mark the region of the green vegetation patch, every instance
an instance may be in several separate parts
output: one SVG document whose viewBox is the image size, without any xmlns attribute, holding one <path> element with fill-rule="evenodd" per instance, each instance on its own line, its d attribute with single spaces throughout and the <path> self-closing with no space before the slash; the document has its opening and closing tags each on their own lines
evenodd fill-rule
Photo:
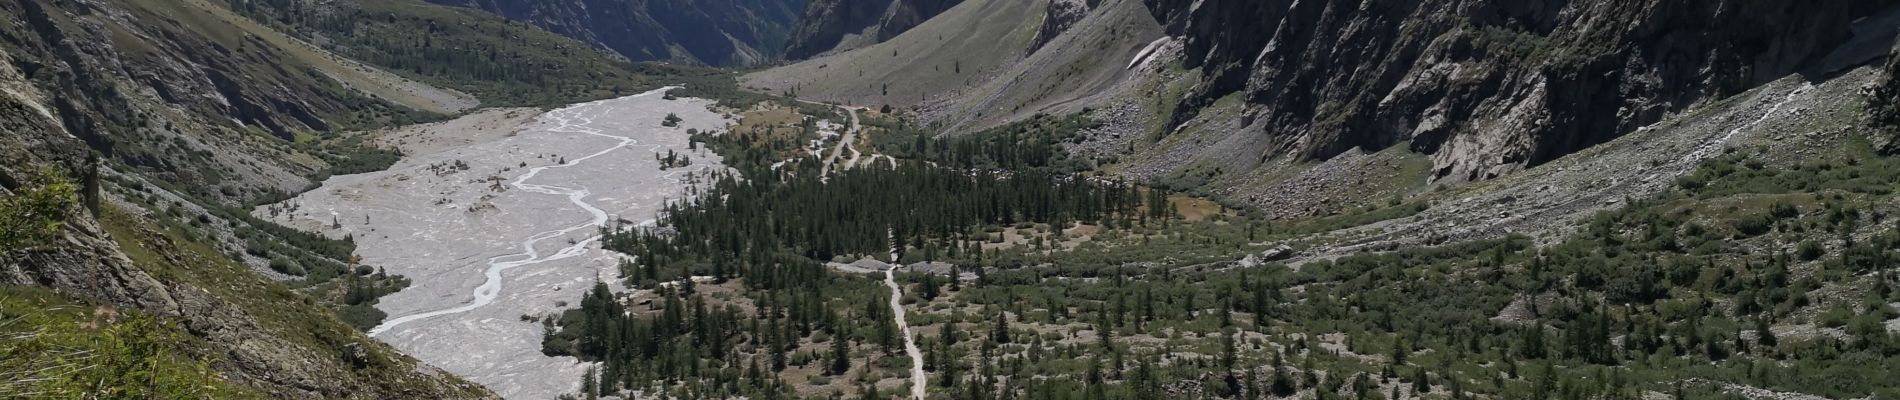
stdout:
<svg viewBox="0 0 1900 400">
<path fill-rule="evenodd" d="M 655 85 L 633 67 L 579 42 L 475 10 L 436 5 L 412 0 L 313 3 L 299 0 L 252 0 L 228 2 L 229 9 L 262 24 L 304 38 L 311 43 L 328 43 L 325 47 L 352 59 L 376 65 L 408 77 L 473 94 L 493 106 L 526 106 L 555 105 L 633 93 Z"/>
<path fill-rule="evenodd" d="M 258 398 L 262 397 L 226 381 L 209 368 L 210 361 L 184 347 L 194 342 L 181 328 L 169 322 L 134 311 L 121 312 L 108 306 L 94 305 L 61 296 L 38 287 L 0 287 L 0 398 L 127 398 L 176 399 L 199 398 Z"/>
<path fill-rule="evenodd" d="M 1059 117 L 1039 114 L 1029 119 L 966 135 L 954 135 L 938 138 L 928 130 L 910 125 L 896 125 L 883 134 L 872 136 L 872 147 L 885 154 L 896 157 L 933 163 L 950 168 L 967 169 L 1024 171 L 1035 170 L 1063 173 L 1072 173 L 1092 169 L 1085 160 L 1071 159 L 1061 145 L 1066 142 L 1081 142 L 1080 132 L 1099 125 L 1083 113 Z"/>
<path fill-rule="evenodd" d="M 77 186 L 49 170 L 44 170 L 31 182 L 27 182 L 14 193 L 0 195 L 0 253 L 44 244 L 55 236 L 65 221 L 67 211 L 78 203 Z"/>
</svg>

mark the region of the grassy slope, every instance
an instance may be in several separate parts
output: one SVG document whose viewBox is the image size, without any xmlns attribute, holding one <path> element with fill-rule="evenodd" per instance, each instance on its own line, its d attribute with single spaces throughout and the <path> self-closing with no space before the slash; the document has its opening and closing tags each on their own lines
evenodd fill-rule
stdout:
<svg viewBox="0 0 1900 400">
<path fill-rule="evenodd" d="M 220 378 L 209 369 L 210 360 L 218 357 L 214 354 L 202 354 L 176 324 L 134 311 L 122 311 L 57 294 L 39 287 L 0 287 L 0 398 L 85 398 L 93 396 L 128 398 L 264 398 L 258 394 Z"/>
<path fill-rule="evenodd" d="M 1106 1 L 1063 33 L 1030 53 L 1045 18 L 1046 1 L 972 1 L 959 6 L 887 42 L 749 75 L 742 79 L 747 86 L 778 93 L 795 93 L 812 99 L 865 105 L 926 106 L 940 109 L 952 129 L 984 129 L 1044 112 L 1069 114 L 1110 101 L 1133 72 L 1126 68 L 1130 60 L 1163 32 L 1139 1 Z"/>
<path fill-rule="evenodd" d="M 1120 95 L 1126 80 L 1137 73 L 1128 69 L 1128 64 L 1147 45 L 1163 36 L 1162 29 L 1139 0 L 1106 1 L 1063 34 L 1050 41 L 1035 53 L 999 72 L 998 77 L 971 91 L 949 106 L 951 114 L 963 116 L 952 128 L 984 129 L 1044 112 L 1059 114 L 1076 113 Z"/>
<path fill-rule="evenodd" d="M 410 78 L 472 94 L 492 106 L 553 105 L 633 93 L 651 85 L 652 75 L 664 75 L 663 68 L 627 64 L 576 41 L 475 10 L 435 5 L 416 0 L 334 2 L 314 9 L 300 0 L 260 0 L 241 3 L 233 10 L 265 26 L 323 45 L 337 54 L 380 67 Z"/>
<path fill-rule="evenodd" d="M 320 72 L 370 96 L 414 109 L 435 113 L 454 113 L 466 109 L 466 95 L 411 82 L 381 70 L 335 56 L 308 43 L 275 30 L 264 27 L 225 8 L 202 0 L 156 0 L 131 2 L 143 12 L 179 20 L 185 28 L 211 39 L 228 48 L 238 48 L 245 40 L 258 40 L 274 47 L 287 57 L 284 62 L 302 65 Z"/>
<path fill-rule="evenodd" d="M 983 84 L 1020 58 L 1039 28 L 1046 0 L 978 0 L 965 2 L 903 34 L 883 43 L 748 75 L 741 80 L 745 86 L 776 93 L 794 93 L 808 99 L 856 104 L 906 106 L 920 104 L 938 97 L 958 94 Z"/>
<path fill-rule="evenodd" d="M 356 383 L 384 388 L 387 393 L 406 393 L 448 397 L 475 397 L 482 390 L 473 386 L 441 387 L 430 381 L 418 380 L 418 362 L 364 335 L 341 320 L 314 300 L 282 284 L 264 279 L 247 267 L 233 262 L 213 249 L 169 228 L 152 228 L 140 218 L 109 207 L 101 219 L 107 231 L 136 266 L 162 282 L 207 290 L 215 297 L 234 304 L 264 329 L 298 347 L 311 357 L 305 360 L 311 367 L 332 371 L 339 377 L 353 378 Z M 355 367 L 345 361 L 346 353 L 352 347 L 363 349 L 367 355 L 367 366 Z"/>
</svg>

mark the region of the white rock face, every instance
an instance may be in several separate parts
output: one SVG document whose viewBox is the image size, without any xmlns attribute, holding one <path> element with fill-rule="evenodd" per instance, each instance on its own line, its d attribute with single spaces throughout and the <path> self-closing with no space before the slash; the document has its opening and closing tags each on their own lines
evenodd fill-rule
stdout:
<svg viewBox="0 0 1900 400">
<path fill-rule="evenodd" d="M 508 398 L 545 399 L 576 390 L 584 365 L 571 358 L 541 355 L 542 324 L 523 320 L 522 315 L 543 316 L 574 305 L 596 279 L 614 281 L 619 254 L 597 248 L 600 228 L 617 220 L 650 223 L 664 202 L 684 198 L 689 181 L 725 169 L 709 151 L 689 150 L 687 130 L 722 131 L 728 121 L 708 110 L 709 101 L 693 99 L 666 100 L 657 92 L 575 105 L 502 125 L 509 133 L 498 133 L 493 112 L 463 118 L 491 118 L 485 121 L 457 121 L 409 129 L 402 140 L 438 144 L 418 147 L 388 171 L 333 177 L 320 188 L 288 201 L 299 210 L 276 219 L 280 223 L 337 236 L 354 235 L 362 262 L 412 279 L 410 288 L 383 298 L 378 306 L 390 317 L 371 334 L 420 359 L 484 385 Z M 657 157 L 670 151 L 691 157 L 691 166 L 663 170 Z M 677 128 L 661 126 L 669 113 L 684 118 Z"/>
</svg>

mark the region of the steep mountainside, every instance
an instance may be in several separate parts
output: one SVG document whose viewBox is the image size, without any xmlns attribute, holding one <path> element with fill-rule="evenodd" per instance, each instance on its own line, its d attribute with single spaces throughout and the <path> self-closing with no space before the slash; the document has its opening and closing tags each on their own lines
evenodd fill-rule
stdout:
<svg viewBox="0 0 1900 400">
<path fill-rule="evenodd" d="M 811 99 L 861 105 L 919 109 L 930 120 L 960 133 L 1019 120 L 1040 113 L 1069 114 L 1111 103 L 1116 97 L 1137 90 L 1134 86 L 1148 79 L 1144 63 L 1133 62 L 1147 59 L 1163 33 L 1141 1 L 1115 0 L 1096 2 L 1077 0 L 1031 1 L 975 0 L 965 2 L 930 20 L 887 41 L 856 50 L 832 54 L 746 76 L 744 84 L 763 90 L 794 94 Z"/>
<path fill-rule="evenodd" d="M 1900 22 L 1899 1 L 1867 1 L 1814 6 L 1789 2 L 1578 2 L 1432 1 L 1410 5 L 1337 1 L 1043 1 L 1039 3 L 969 1 L 889 41 L 746 76 L 747 86 L 819 100 L 874 106 L 914 107 L 943 134 L 962 134 L 1043 113 L 1086 113 L 1103 126 L 1084 132 L 1077 148 L 1111 173 L 1295 214 L 1336 210 L 1338 199 L 1387 198 L 1440 185 L 1486 180 L 1532 167 L 1624 135 L 1676 114 L 1795 73 L 1810 81 L 1824 80 L 1884 55 Z M 1380 166 L 1326 167 L 1322 177 L 1301 174 L 1331 160 L 1375 153 Z"/>
<path fill-rule="evenodd" d="M 1149 0 L 1152 11 L 1183 42 L 1182 61 L 1187 69 L 1200 69 L 1203 76 L 1171 116 L 1172 126 L 1191 120 L 1200 110 L 1233 93 L 1245 103 L 1241 135 L 1264 135 L 1262 155 L 1322 161 L 1353 148 L 1378 149 L 1401 144 L 1431 156 L 1436 179 L 1456 181 L 1484 179 L 1542 163 L 1626 133 L 1697 104 L 1731 95 L 1792 73 L 1829 74 L 1816 65 L 1853 36 L 1852 23 L 1896 3 L 1888 0 L 1818 4 L 1753 1 L 1659 1 L 1613 2 L 1451 0 L 1393 4 L 1351 1 Z"/>
<path fill-rule="evenodd" d="M 628 63 L 575 40 L 517 23 L 481 11 L 433 4 L 418 0 L 376 1 L 361 0 L 318 2 L 299 0 L 248 0 L 231 3 L 231 10 L 269 30 L 277 31 L 343 57 L 390 70 L 407 78 L 472 94 L 491 106 L 553 105 L 613 96 L 650 85 L 650 76 L 667 74 L 666 68 Z M 237 24 L 218 21 L 204 21 L 208 24 Z M 188 0 L 201 5 L 204 0 Z"/>
<path fill-rule="evenodd" d="M 783 50 L 792 25 L 805 5 L 805 0 L 573 0 L 551 1 L 523 0 L 428 0 L 437 3 L 482 9 L 516 21 L 523 21 L 553 32 L 597 45 L 636 61 L 674 60 L 720 66 L 743 66 L 776 59 Z"/>
<path fill-rule="evenodd" d="M 319 63 L 327 57 L 311 49 L 277 44 L 267 33 L 244 29 L 229 12 L 193 1 L 162 0 L 147 2 L 15 2 L 0 7 L 11 23 L 0 27 L 7 66 L 16 71 L 8 81 L 10 93 L 42 114 L 56 117 L 59 126 L 108 159 L 193 191 L 197 197 L 227 200 L 300 189 L 311 182 L 306 178 L 328 167 L 318 156 L 286 147 L 298 134 L 418 118 L 418 113 L 375 100 L 376 93 L 403 93 L 405 88 L 424 86 L 394 76 L 358 71 L 359 65 L 335 62 Z M 403 97 L 417 108 L 451 108 L 415 97 Z M 360 89 L 353 90 L 341 84 L 346 77 Z"/>
<path fill-rule="evenodd" d="M 576 41 L 473 11 L 410 0 L 348 2 L 156 0 L 22 1 L 0 3 L 0 122 L 0 246 L 0 377 L 0 397 L 80 393 L 118 393 L 129 398 L 488 398 L 492 393 L 411 359 L 356 331 L 381 319 L 375 299 L 407 281 L 352 262 L 353 242 L 298 232 L 250 217 L 237 206 L 277 199 L 329 176 L 384 168 L 400 154 L 368 145 L 349 131 L 436 119 L 484 104 L 540 105 L 603 97 L 642 88 L 656 74 L 679 79 L 676 68 L 627 64 Z M 74 357 L 109 353 L 111 358 Z"/>
<path fill-rule="evenodd" d="M 805 59 L 831 52 L 848 50 L 890 40 L 959 4 L 963 0 L 812 0 L 805 9 L 803 16 L 792 31 L 785 56 L 794 60 Z"/>
<path fill-rule="evenodd" d="M 0 397 L 31 397 L 67 391 L 153 398 L 247 397 L 316 398 L 490 397 L 486 391 L 422 365 L 356 332 L 316 302 L 233 261 L 202 236 L 181 231 L 190 220 L 204 233 L 240 223 L 206 214 L 207 209 L 168 187 L 211 185 L 211 195 L 240 196 L 240 189 L 224 194 L 216 188 L 287 187 L 324 164 L 309 154 L 291 154 L 267 130 L 305 130 L 332 123 L 322 119 L 359 106 L 364 113 L 389 109 L 314 75 L 318 70 L 261 68 L 260 60 L 289 60 L 267 56 L 284 50 L 253 41 L 223 43 L 126 3 L 22 1 L 0 5 L 11 22 L 0 29 L 0 157 L 0 279 L 0 297 L 10 302 L 31 297 L 75 305 L 8 308 L 0 350 L 8 353 Z M 18 318 L 61 320 L 56 313 L 79 304 L 98 304 L 88 320 L 21 326 Z M 34 348 L 35 342 L 64 335 L 79 337 L 70 347 Z M 127 367 L 165 364 L 208 367 L 205 372 Z M 97 171 L 84 166 L 101 152 L 108 157 Z M 125 342 L 93 341 L 86 337 L 112 337 Z M 166 205 L 147 209 L 134 203 Z"/>
</svg>

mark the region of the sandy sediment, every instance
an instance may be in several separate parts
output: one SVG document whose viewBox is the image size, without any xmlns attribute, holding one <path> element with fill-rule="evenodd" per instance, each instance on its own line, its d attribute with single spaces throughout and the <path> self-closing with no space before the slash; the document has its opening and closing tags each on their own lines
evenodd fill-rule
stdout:
<svg viewBox="0 0 1900 400">
<path fill-rule="evenodd" d="M 714 153 L 688 149 L 687 129 L 722 130 L 728 121 L 708 110 L 709 101 L 693 99 L 664 100 L 657 92 L 581 104 L 543 113 L 526 109 L 484 110 L 456 120 L 379 133 L 379 142 L 403 148 L 405 159 L 384 172 L 332 177 L 321 187 L 290 200 L 298 211 L 277 218 L 278 222 L 335 236 L 353 235 L 363 262 L 412 279 L 412 287 L 383 298 L 379 306 L 390 318 L 372 334 L 415 357 L 489 387 L 508 398 L 543 399 L 576 390 L 584 365 L 571 358 L 546 357 L 539 352 L 543 326 L 522 317 L 549 315 L 574 304 L 596 279 L 613 281 L 620 255 L 597 248 L 598 227 L 618 221 L 651 221 L 664 202 L 683 198 L 688 180 L 724 168 Z M 691 166 L 663 170 L 655 155 L 670 151 L 691 157 Z M 663 127 L 660 122 L 670 113 L 685 119 L 678 127 Z"/>
</svg>

